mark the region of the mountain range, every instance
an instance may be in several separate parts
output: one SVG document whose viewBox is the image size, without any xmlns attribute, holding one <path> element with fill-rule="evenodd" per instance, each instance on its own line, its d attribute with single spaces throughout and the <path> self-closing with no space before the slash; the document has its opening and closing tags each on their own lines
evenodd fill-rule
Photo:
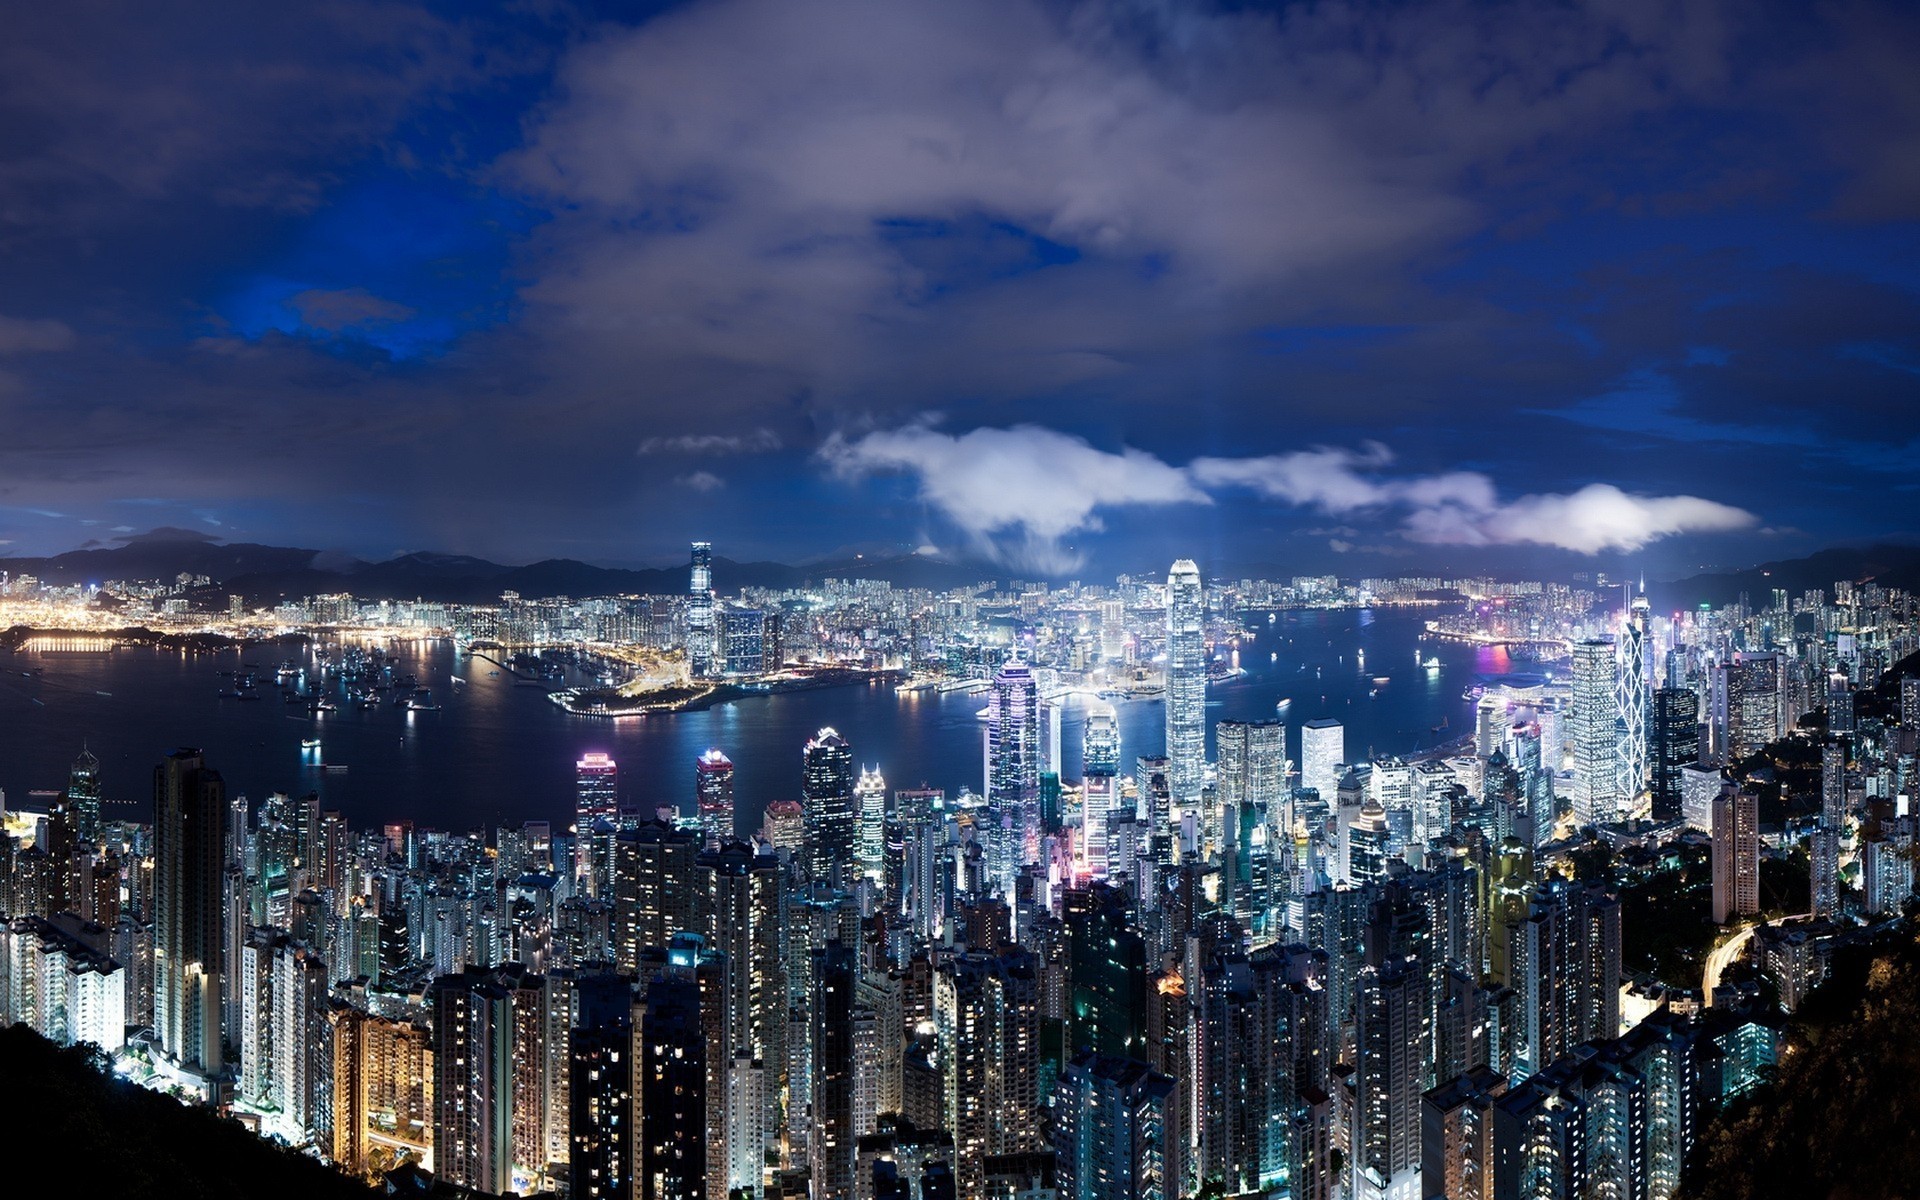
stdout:
<svg viewBox="0 0 1920 1200">
<path fill-rule="evenodd" d="M 423 599 L 456 603 L 485 603 L 510 590 L 529 598 L 631 594 L 680 594 L 688 587 L 688 567 L 613 568 L 567 559 L 548 559 L 516 566 L 463 555 L 417 552 L 375 562 L 342 552 L 224 541 L 195 531 L 164 528 L 48 557 L 0 557 L 0 572 L 31 575 L 57 585 L 174 578 L 183 574 L 210 578 L 209 593 L 242 595 L 250 606 L 339 591 L 373 599 Z M 1770 562 L 1746 569 L 1648 585 L 1655 611 L 1729 604 L 1745 593 L 1754 605 L 1764 604 L 1772 588 L 1783 588 L 1796 596 L 1813 587 L 1830 591 L 1837 580 L 1868 581 L 1920 592 L 1920 547 L 1903 544 L 1830 548 L 1802 558 Z M 896 586 L 947 589 L 1008 577 L 1004 568 L 921 555 L 851 557 L 796 565 L 713 559 L 715 591 L 728 595 L 744 587 L 799 588 L 830 578 L 880 579 Z"/>
</svg>

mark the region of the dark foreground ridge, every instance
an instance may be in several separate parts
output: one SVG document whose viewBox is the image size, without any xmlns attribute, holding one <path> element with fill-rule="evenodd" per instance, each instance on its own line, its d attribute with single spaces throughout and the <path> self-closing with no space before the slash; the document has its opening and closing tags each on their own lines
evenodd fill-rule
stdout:
<svg viewBox="0 0 1920 1200">
<path fill-rule="evenodd" d="M 1765 1196 L 1802 1197 L 1811 1200 L 1895 1200 L 1920 1196 L 1920 1141 L 1913 1133 L 1920 1110 L 1920 1026 L 1920 939 L 1909 928 L 1892 946 L 1855 948 L 1836 956 L 1830 980 L 1814 992 L 1791 1021 L 1776 1081 L 1760 1087 L 1708 1123 L 1698 1143 L 1681 1192 L 1685 1200 L 1743 1200 Z"/>
<path fill-rule="evenodd" d="M 21 1024 L 0 1029 L 0 1125 L 20 1137 L 19 1149 L 43 1164 L 60 1164 L 78 1194 L 218 1200 L 368 1200 L 378 1194 L 326 1166 L 258 1138 L 240 1124 L 112 1077 L 86 1048 L 60 1048 Z"/>
</svg>

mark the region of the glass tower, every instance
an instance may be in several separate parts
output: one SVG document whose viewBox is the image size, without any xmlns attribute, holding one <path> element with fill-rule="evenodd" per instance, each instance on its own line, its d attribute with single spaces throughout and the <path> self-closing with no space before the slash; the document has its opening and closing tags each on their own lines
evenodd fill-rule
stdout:
<svg viewBox="0 0 1920 1200">
<path fill-rule="evenodd" d="M 1205 762 L 1205 710 L 1207 685 L 1204 627 L 1204 600 L 1199 570 L 1192 560 L 1184 559 L 1174 562 L 1168 577 L 1165 721 L 1170 797 L 1174 809 L 1182 814 L 1196 809 L 1201 799 Z"/>
</svg>

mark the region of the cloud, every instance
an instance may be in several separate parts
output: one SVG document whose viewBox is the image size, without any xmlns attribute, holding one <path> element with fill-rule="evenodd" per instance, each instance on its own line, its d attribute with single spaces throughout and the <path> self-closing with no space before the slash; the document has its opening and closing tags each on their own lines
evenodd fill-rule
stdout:
<svg viewBox="0 0 1920 1200">
<path fill-rule="evenodd" d="M 723 489 L 726 481 L 714 473 L 702 470 L 679 477 L 675 482 L 691 490 L 702 493 L 709 493 Z"/>
<path fill-rule="evenodd" d="M 780 449 L 783 443 L 779 436 L 770 429 L 762 427 L 745 434 L 694 434 L 665 437 L 652 435 L 642 441 L 636 450 L 639 455 L 671 454 L 690 456 L 721 456 L 766 453 Z"/>
<path fill-rule="evenodd" d="M 417 315 L 417 310 L 407 305 L 374 295 L 362 288 L 336 290 L 309 289 L 296 294 L 287 301 L 307 326 L 326 332 L 335 333 L 361 326 L 394 323 L 408 320 Z"/>
<path fill-rule="evenodd" d="M 77 340 L 72 328 L 59 321 L 50 319 L 22 319 L 0 315 L 0 355 L 36 351 L 57 351 L 71 348 Z"/>
<path fill-rule="evenodd" d="M 1389 477 L 1379 474 L 1394 458 L 1386 446 L 1370 441 L 1357 450 L 1323 447 L 1282 455 L 1243 459 L 1200 458 L 1187 468 L 1197 482 L 1206 487 L 1237 487 L 1334 516 L 1369 509 L 1400 510 L 1404 516 L 1402 534 L 1413 541 L 1474 546 L 1534 544 L 1587 553 L 1636 550 L 1656 540 L 1683 533 L 1722 532 L 1752 527 L 1758 519 L 1741 509 L 1692 496 L 1636 496 L 1608 484 L 1591 484 L 1570 495 L 1542 494 L 1501 502 L 1494 480 L 1481 473 L 1461 471 L 1422 476 Z"/>
<path fill-rule="evenodd" d="M 851 440 L 836 435 L 828 439 L 818 454 L 839 478 L 854 480 L 876 475 L 905 474 L 915 479 L 919 497 L 969 537 L 977 550 L 1015 566 L 1054 572 L 1074 569 L 1085 555 L 1062 545 L 1062 538 L 1103 527 L 1097 510 L 1114 507 L 1212 503 L 1209 496 L 1194 485 L 1185 472 L 1138 448 L 1104 451 L 1075 436 L 1028 424 L 1005 429 L 982 428 L 954 436 L 921 424 L 888 431 L 875 431 Z"/>
<path fill-rule="evenodd" d="M 1569 494 L 1533 494 L 1502 502 L 1493 479 L 1476 471 L 1390 477 L 1391 450 L 1374 441 L 1355 449 L 1320 447 L 1279 455 L 1245 458 L 1202 457 L 1182 469 L 1134 447 L 1110 453 L 1068 434 L 1030 425 L 947 434 L 923 424 L 846 439 L 830 437 L 819 455 L 841 479 L 903 473 L 916 479 L 919 496 L 994 557 L 1056 571 L 1076 567 L 1083 557 L 1062 547 L 1062 538 L 1102 528 L 1102 508 L 1211 503 L 1214 490 L 1240 489 L 1331 516 L 1375 512 L 1399 515 L 1401 536 L 1413 542 L 1476 546 L 1532 544 L 1589 554 L 1635 550 L 1669 536 L 1750 529 L 1758 520 L 1745 510 L 1694 496 L 1633 496 L 1610 484 L 1594 483 Z M 1334 551 L 1393 552 L 1342 537 L 1328 543 Z"/>
</svg>

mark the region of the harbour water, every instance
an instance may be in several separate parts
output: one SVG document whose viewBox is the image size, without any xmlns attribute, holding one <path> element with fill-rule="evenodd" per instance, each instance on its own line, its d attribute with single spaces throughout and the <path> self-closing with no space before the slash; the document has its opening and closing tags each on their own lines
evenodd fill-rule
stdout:
<svg viewBox="0 0 1920 1200">
<path fill-rule="evenodd" d="M 409 712 L 388 704 L 310 714 L 304 705 L 283 704 L 272 671 L 285 659 L 311 666 L 311 652 L 284 645 L 196 654 L 136 647 L 25 650 L 0 654 L 0 784 L 11 807 L 33 807 L 30 790 L 59 788 L 83 741 L 100 760 L 109 814 L 146 819 L 154 763 L 176 746 L 199 746 L 232 788 L 258 800 L 273 791 L 319 791 L 324 807 L 342 809 L 356 827 L 407 818 L 424 827 L 463 829 L 570 817 L 573 762 L 588 750 L 608 751 L 619 763 L 622 802 L 641 809 L 691 804 L 695 756 L 712 746 L 724 750 L 736 764 L 736 802 L 742 830 L 756 829 L 766 803 L 799 795 L 801 746 L 822 725 L 846 735 L 859 763 L 880 767 L 891 787 L 983 788 L 983 698 L 975 694 L 898 693 L 882 682 L 752 698 L 703 711 L 616 721 L 568 714 L 531 686 L 442 640 L 388 646 L 433 694 L 438 711 Z M 1463 690 L 1513 668 L 1502 652 L 1419 638 L 1424 612 L 1399 610 L 1253 613 L 1237 653 L 1245 674 L 1210 688 L 1208 719 L 1285 719 L 1296 758 L 1300 723 L 1328 715 L 1346 723 L 1348 755 L 1408 754 L 1469 732 L 1472 707 Z M 1156 699 L 1117 702 L 1125 763 L 1162 750 L 1162 707 Z M 1063 722 L 1063 775 L 1078 778 L 1086 706 L 1069 703 Z M 259 700 L 220 698 L 246 663 L 260 669 Z"/>
</svg>

